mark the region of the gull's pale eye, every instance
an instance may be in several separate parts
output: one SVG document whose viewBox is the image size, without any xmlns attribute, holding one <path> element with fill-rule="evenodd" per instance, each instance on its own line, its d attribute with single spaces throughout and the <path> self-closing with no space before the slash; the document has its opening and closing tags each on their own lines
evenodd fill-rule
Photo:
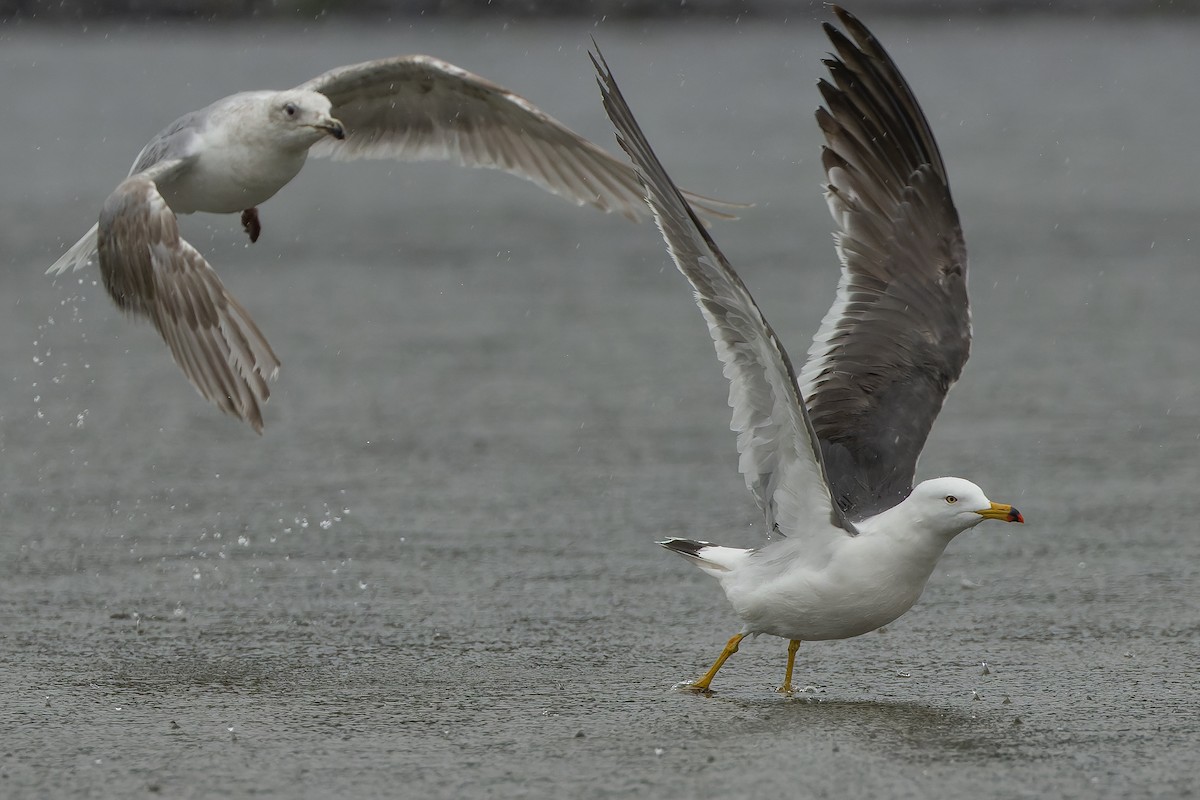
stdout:
<svg viewBox="0 0 1200 800">
<path fill-rule="evenodd" d="M 289 102 L 283 106 L 284 113 L 290 118 L 293 117 L 298 113 L 298 109 L 295 103 Z"/>
<path fill-rule="evenodd" d="M 951 495 L 945 496 L 945 500 L 948 504 L 952 505 L 958 502 L 958 497 Z"/>
</svg>

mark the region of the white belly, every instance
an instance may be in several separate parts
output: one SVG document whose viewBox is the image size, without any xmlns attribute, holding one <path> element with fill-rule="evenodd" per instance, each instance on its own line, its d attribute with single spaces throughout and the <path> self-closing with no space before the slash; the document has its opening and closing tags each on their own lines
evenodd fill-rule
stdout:
<svg viewBox="0 0 1200 800">
<path fill-rule="evenodd" d="M 169 181 L 162 181 L 158 184 L 160 193 L 175 213 L 192 213 L 198 211 L 213 213 L 233 213 L 256 206 L 270 198 L 295 177 L 305 163 L 308 151 L 284 152 L 271 148 L 224 147 L 210 144 L 191 167 Z"/>
<path fill-rule="evenodd" d="M 920 596 L 941 552 L 915 553 L 910 550 L 895 552 L 890 542 L 859 537 L 852 540 L 819 569 L 808 569 L 801 563 L 781 573 L 771 574 L 738 571 L 722 582 L 730 601 L 744 622 L 746 632 L 770 634 L 790 639 L 809 640 L 843 639 L 867 633 L 893 621 L 910 609 Z"/>
</svg>

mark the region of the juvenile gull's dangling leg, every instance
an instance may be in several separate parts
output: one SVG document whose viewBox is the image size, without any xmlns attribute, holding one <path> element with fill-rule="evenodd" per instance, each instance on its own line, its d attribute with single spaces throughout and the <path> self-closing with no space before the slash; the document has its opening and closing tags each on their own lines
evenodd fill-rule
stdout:
<svg viewBox="0 0 1200 800">
<path fill-rule="evenodd" d="M 257 207 L 252 207 L 242 211 L 241 218 L 241 222 L 244 229 L 249 236 L 251 243 L 255 243 L 258 239 L 261 233 L 262 228 L 258 214 Z"/>
</svg>

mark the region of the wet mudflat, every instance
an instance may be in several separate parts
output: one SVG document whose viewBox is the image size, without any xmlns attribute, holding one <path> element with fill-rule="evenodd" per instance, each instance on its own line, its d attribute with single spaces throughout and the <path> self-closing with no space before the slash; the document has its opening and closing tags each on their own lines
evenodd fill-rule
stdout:
<svg viewBox="0 0 1200 800">
<path fill-rule="evenodd" d="M 882 633 L 801 648 L 796 698 L 776 696 L 786 654 L 781 640 L 746 642 L 705 700 L 671 688 L 703 671 L 737 625 L 714 582 L 652 543 L 667 534 L 753 545 L 759 520 L 737 472 L 723 379 L 700 318 L 653 229 L 565 205 L 510 177 L 430 165 L 314 163 L 263 211 L 264 238 L 247 247 L 234 218 L 189 217 L 183 228 L 255 317 L 284 362 L 261 439 L 200 401 L 150 328 L 122 320 L 90 271 L 52 282 L 40 273 L 86 228 L 145 140 L 177 115 L 237 89 L 293 85 L 331 66 L 401 52 L 431 52 L 511 86 L 595 141 L 612 142 L 583 49 L 595 33 L 650 137 L 684 187 L 758 206 L 713 231 L 796 359 L 801 359 L 837 282 L 811 112 L 825 43 L 808 17 L 780 25 L 392 25 L 375 28 L 166 28 L 153 44 L 133 30 L 8 30 L 0 37 L 3 255 L 0 410 L 0 793 L 10 797 L 411 796 L 883 797 L 1188 796 L 1200 767 L 1196 664 L 1200 653 L 1200 414 L 1200 297 L 1193 148 L 1199 27 L 1189 23 L 1030 19 L 872 22 L 915 88 L 942 143 L 971 255 L 976 348 L 926 448 L 920 475 L 961 474 L 1025 512 L 1028 526 L 984 525 L 954 542 L 917 607 Z"/>
</svg>

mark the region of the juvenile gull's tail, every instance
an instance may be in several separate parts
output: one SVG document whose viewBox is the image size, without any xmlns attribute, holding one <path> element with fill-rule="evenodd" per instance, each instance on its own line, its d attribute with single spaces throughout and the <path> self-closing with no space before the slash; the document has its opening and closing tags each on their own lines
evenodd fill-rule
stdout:
<svg viewBox="0 0 1200 800">
<path fill-rule="evenodd" d="M 65 253 L 45 272 L 49 275 L 60 275 L 68 271 L 81 269 L 96 260 L 97 252 L 97 238 L 98 222 L 76 243 Z"/>
</svg>

